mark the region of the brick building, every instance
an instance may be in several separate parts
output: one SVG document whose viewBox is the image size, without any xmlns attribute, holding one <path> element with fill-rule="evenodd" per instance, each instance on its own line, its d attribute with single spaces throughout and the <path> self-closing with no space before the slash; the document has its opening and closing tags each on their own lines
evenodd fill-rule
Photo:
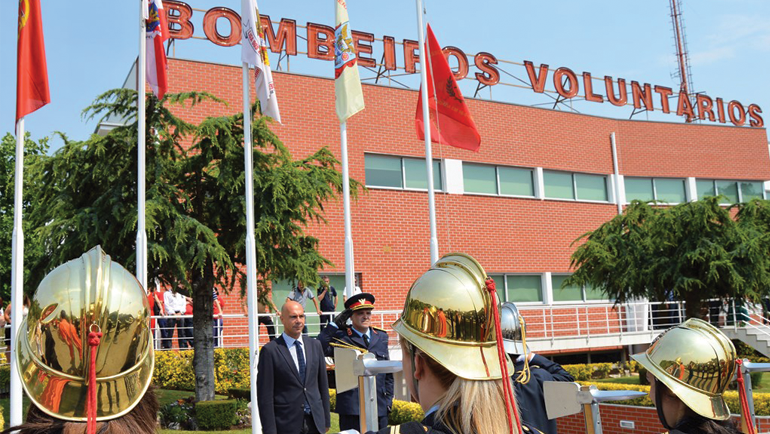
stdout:
<svg viewBox="0 0 770 434">
<path fill-rule="evenodd" d="M 440 254 L 458 250 L 473 255 L 497 281 L 503 298 L 525 306 L 549 306 L 552 313 L 561 306 L 584 305 L 587 319 L 591 305 L 608 304 L 602 294 L 589 288 L 560 288 L 568 273 L 573 240 L 616 215 L 620 206 L 634 199 L 656 199 L 678 203 L 718 192 L 736 201 L 765 196 L 763 182 L 770 179 L 770 163 L 766 129 L 706 124 L 671 123 L 613 119 L 469 98 L 467 102 L 483 139 L 479 153 L 434 144 L 437 226 Z M 414 122 L 417 91 L 377 85 L 363 85 L 366 109 L 348 121 L 350 176 L 366 184 L 368 190 L 352 203 L 352 223 L 356 269 L 364 290 L 376 294 L 378 309 L 400 310 L 410 283 L 429 267 L 429 237 L 428 204 L 423 142 L 416 137 Z M 331 79 L 276 72 L 274 76 L 283 123 L 270 126 L 297 159 L 304 157 L 325 146 L 340 156 L 339 124 L 334 112 L 334 83 Z M 242 107 L 241 71 L 239 67 L 169 58 L 169 92 L 206 91 L 226 100 L 228 107 L 206 102 L 192 109 L 174 108 L 182 118 L 197 122 L 208 116 L 235 113 Z M 325 208 L 328 224 L 310 227 L 309 231 L 320 239 L 321 253 L 336 265 L 321 272 L 332 276 L 332 283 L 341 292 L 344 282 L 343 212 L 341 198 Z M 275 282 L 275 300 L 280 307 L 291 282 Z M 611 135 L 615 133 L 618 173 L 614 169 Z M 237 300 L 230 299 L 225 310 L 240 314 Z M 538 330 L 538 318 L 527 318 L 531 328 Z"/>
</svg>

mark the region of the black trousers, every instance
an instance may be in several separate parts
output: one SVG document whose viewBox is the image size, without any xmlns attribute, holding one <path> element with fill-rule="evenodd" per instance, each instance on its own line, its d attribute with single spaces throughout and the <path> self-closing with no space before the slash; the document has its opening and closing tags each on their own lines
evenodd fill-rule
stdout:
<svg viewBox="0 0 770 434">
<path fill-rule="evenodd" d="M 312 414 L 309 413 L 304 415 L 302 427 L 300 434 L 326 434 L 324 433 L 320 433 L 316 427 L 313 418 Z"/>
<path fill-rule="evenodd" d="M 269 338 L 271 341 L 275 339 L 275 327 L 273 322 L 270 316 L 259 316 L 258 319 L 258 324 L 262 324 L 266 327 Z"/>
<path fill-rule="evenodd" d="M 339 415 L 339 425 L 341 431 L 352 429 L 356 430 L 360 430 L 360 419 L 359 415 Z M 386 428 L 388 425 L 388 416 L 386 415 L 378 418 L 379 430 Z"/>
</svg>

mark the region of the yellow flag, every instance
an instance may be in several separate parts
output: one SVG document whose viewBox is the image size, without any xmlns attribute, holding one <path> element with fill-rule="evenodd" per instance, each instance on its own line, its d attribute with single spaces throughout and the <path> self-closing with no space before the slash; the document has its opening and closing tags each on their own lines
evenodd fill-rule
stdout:
<svg viewBox="0 0 770 434">
<path fill-rule="evenodd" d="M 364 109 L 363 94 L 357 64 L 357 58 L 348 19 L 346 0 L 335 0 L 336 6 L 335 51 L 335 77 L 336 111 L 341 124 L 353 115 Z"/>
</svg>

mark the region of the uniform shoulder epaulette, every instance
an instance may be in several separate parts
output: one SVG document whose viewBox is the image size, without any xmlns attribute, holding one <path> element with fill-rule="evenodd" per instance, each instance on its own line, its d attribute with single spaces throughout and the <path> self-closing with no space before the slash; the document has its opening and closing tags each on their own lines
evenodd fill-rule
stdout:
<svg viewBox="0 0 770 434">
<path fill-rule="evenodd" d="M 544 434 L 543 432 L 535 428 L 532 428 L 525 425 L 522 425 L 522 431 L 527 432 L 532 432 L 536 434 Z"/>
<path fill-rule="evenodd" d="M 379 327 L 371 326 L 370 328 L 374 330 L 383 332 L 387 333 L 387 330 L 384 329 Z"/>
</svg>

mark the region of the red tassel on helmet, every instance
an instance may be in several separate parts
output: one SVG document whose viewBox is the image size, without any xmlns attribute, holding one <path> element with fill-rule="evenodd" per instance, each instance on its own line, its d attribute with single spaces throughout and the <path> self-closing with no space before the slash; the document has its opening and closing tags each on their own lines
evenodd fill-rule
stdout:
<svg viewBox="0 0 770 434">
<path fill-rule="evenodd" d="M 102 335 L 101 331 L 91 331 L 88 335 L 88 340 L 90 359 L 88 381 L 87 408 L 87 434 L 96 434 L 97 418 L 96 414 L 97 410 L 97 398 L 96 394 L 97 390 L 96 377 L 96 360 L 97 348 L 100 343 Z"/>
</svg>

